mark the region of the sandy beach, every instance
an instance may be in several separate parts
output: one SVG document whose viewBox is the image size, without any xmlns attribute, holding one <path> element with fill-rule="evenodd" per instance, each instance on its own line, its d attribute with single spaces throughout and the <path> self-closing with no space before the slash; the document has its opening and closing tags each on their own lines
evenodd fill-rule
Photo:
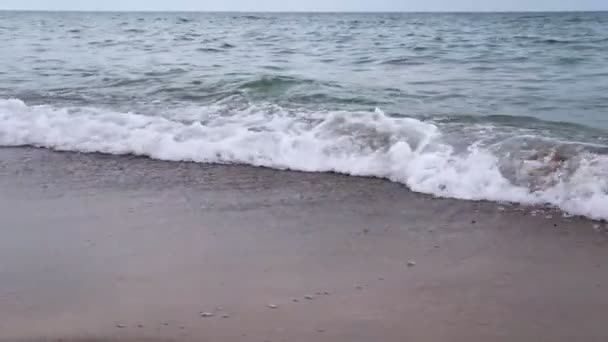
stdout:
<svg viewBox="0 0 608 342">
<path fill-rule="evenodd" d="M 605 319 L 608 312 L 608 237 L 605 224 L 575 217 L 565 218 L 559 212 L 504 204 L 441 199 L 414 193 L 403 186 L 383 180 L 327 174 L 280 171 L 252 167 L 166 162 L 136 157 L 54 152 L 31 148 L 1 148 L 0 153 L 0 342 L 67 341 L 266 341 L 397 342 L 410 341 L 491 342 L 608 341 Z"/>
</svg>

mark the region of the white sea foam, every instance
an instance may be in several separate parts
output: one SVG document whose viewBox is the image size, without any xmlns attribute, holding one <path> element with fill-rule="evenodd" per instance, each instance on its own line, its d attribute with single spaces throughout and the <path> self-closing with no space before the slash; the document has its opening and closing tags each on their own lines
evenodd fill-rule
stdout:
<svg viewBox="0 0 608 342">
<path fill-rule="evenodd" d="M 531 204 L 549 204 L 560 208 L 568 213 L 582 215 L 597 219 L 608 219 L 608 156 L 584 152 L 571 163 L 557 162 L 546 156 L 535 159 L 511 161 L 509 165 L 516 170 L 510 176 L 504 166 L 510 156 L 501 156 L 493 149 L 472 144 L 463 152 L 446 143 L 440 126 L 411 118 L 399 118 L 388 116 L 378 109 L 374 112 L 308 112 L 289 110 L 273 105 L 253 106 L 237 109 L 220 106 L 184 109 L 161 117 L 88 108 L 58 108 L 51 106 L 28 106 L 18 99 L 0 100 L 0 146 L 30 145 L 58 150 L 140 155 L 163 160 L 217 163 L 240 163 L 273 168 L 317 172 L 336 172 L 357 176 L 372 176 L 386 178 L 406 185 L 413 190 L 443 197 L 477 200 L 507 201 Z"/>
</svg>

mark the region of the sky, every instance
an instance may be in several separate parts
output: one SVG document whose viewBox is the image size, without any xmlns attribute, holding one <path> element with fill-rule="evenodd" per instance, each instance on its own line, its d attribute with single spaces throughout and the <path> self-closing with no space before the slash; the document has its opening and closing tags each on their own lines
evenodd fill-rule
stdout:
<svg viewBox="0 0 608 342">
<path fill-rule="evenodd" d="M 572 10 L 608 10 L 608 0 L 100 0 L 0 0 L 0 9 L 47 10 L 128 11 L 135 10 L 158 11 L 303 11 L 549 11 Z"/>
</svg>

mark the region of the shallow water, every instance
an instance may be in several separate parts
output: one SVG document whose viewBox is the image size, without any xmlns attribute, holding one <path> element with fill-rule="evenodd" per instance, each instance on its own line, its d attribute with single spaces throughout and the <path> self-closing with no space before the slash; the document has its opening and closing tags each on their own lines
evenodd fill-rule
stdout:
<svg viewBox="0 0 608 342">
<path fill-rule="evenodd" d="M 554 205 L 570 213 L 608 219 L 608 13 L 462 14 L 243 14 L 221 13 L 74 13 L 0 12 L 0 146 L 30 145 L 63 150 L 143 155 L 158 159 L 247 164 L 305 171 L 329 171 L 386 178 L 405 184 L 413 190 L 448 197 Z"/>
</svg>

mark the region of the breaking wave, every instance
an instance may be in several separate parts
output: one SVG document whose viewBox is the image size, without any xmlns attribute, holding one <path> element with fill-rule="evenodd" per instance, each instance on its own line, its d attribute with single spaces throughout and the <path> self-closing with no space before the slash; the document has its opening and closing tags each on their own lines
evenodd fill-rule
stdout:
<svg viewBox="0 0 608 342">
<path fill-rule="evenodd" d="M 560 139 L 529 130 L 517 130 L 489 124 L 459 123 L 452 120 L 434 121 L 388 115 L 378 109 L 374 111 L 318 111 L 287 109 L 274 104 L 233 106 L 219 105 L 168 110 L 161 117 L 86 107 L 58 107 L 47 105 L 30 106 L 18 99 L 0 100 L 0 146 L 34 146 L 64 151 L 97 152 L 113 154 L 131 154 L 169 161 L 188 161 L 208 163 L 234 163 L 311 172 L 335 172 L 356 176 L 370 176 L 384 178 L 404 184 L 414 191 L 458 199 L 501 201 L 555 206 L 570 214 L 582 215 L 596 219 L 608 219 L 608 145 Z"/>
</svg>

